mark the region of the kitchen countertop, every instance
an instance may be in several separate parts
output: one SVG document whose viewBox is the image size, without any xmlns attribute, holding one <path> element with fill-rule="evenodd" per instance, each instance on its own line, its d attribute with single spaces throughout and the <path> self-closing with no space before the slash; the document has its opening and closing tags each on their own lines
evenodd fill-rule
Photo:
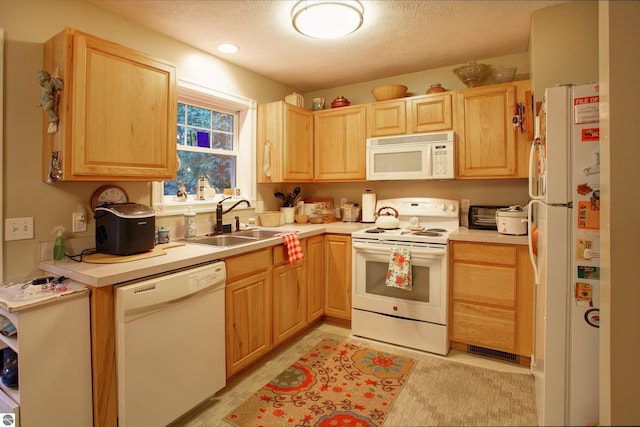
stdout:
<svg viewBox="0 0 640 427">
<path fill-rule="evenodd" d="M 510 244 L 521 245 L 528 245 L 528 235 L 505 235 L 492 230 L 482 230 L 470 229 L 462 226 L 450 233 L 449 238 L 452 241 L 468 241 L 490 243 Z"/>
<path fill-rule="evenodd" d="M 258 240 L 249 244 L 227 247 L 220 247 L 191 243 L 185 240 L 185 245 L 165 249 L 166 254 L 134 261 L 108 264 L 98 264 L 83 262 L 76 262 L 71 260 L 59 261 L 48 260 L 40 262 L 39 268 L 52 274 L 61 275 L 90 286 L 97 287 L 119 284 L 147 277 L 193 266 L 276 245 L 282 243 L 282 239 L 278 237 Z M 278 227 L 261 227 L 262 229 L 286 232 L 298 232 L 300 239 L 326 233 L 349 234 L 360 229 L 369 228 L 374 224 L 334 222 L 323 224 L 288 224 Z M 471 230 L 465 227 L 461 227 L 450 234 L 450 240 L 527 245 L 527 236 L 511 236 L 501 234 L 495 231 L 479 230 Z"/>
<path fill-rule="evenodd" d="M 97 264 L 85 262 L 76 262 L 71 260 L 59 261 L 48 260 L 40 262 L 39 269 L 57 275 L 62 275 L 90 286 L 97 287 L 119 284 L 175 270 L 189 267 L 276 245 L 282 243 L 282 239 L 278 236 L 273 238 L 258 240 L 249 244 L 227 247 L 221 247 L 185 242 L 185 245 L 165 249 L 166 254 L 134 261 L 108 264 Z M 278 227 L 261 227 L 262 229 L 286 232 L 298 232 L 300 239 L 326 233 L 349 234 L 359 229 L 370 227 L 372 224 L 335 222 L 324 224 L 288 224 Z"/>
</svg>

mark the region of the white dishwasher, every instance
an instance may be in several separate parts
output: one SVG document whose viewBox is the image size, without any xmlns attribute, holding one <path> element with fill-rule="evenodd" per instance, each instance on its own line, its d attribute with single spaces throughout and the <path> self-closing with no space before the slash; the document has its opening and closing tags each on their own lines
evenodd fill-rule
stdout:
<svg viewBox="0 0 640 427">
<path fill-rule="evenodd" d="M 171 422 L 223 388 L 226 383 L 225 356 L 225 289 L 226 271 L 224 262 L 217 262 L 115 287 L 115 296 L 118 426 L 162 426 Z"/>
</svg>

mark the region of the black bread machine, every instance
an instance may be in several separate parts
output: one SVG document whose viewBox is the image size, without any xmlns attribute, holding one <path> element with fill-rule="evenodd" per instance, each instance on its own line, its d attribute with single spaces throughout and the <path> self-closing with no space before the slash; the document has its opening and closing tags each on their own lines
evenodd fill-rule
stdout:
<svg viewBox="0 0 640 427">
<path fill-rule="evenodd" d="M 152 208 L 141 204 L 133 203 L 116 203 L 114 204 L 107 204 L 96 207 L 94 217 L 96 224 L 95 242 L 97 252 L 116 255 L 130 255 L 152 250 L 155 244 L 155 214 Z"/>
</svg>

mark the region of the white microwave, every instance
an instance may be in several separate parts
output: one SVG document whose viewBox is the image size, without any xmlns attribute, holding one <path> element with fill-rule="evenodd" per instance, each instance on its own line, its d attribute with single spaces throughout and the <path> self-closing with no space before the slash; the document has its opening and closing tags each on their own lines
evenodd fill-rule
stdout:
<svg viewBox="0 0 640 427">
<path fill-rule="evenodd" d="M 454 164 L 454 131 L 443 132 L 372 138 L 366 139 L 366 172 L 367 180 L 414 180 L 437 179 L 455 179 Z"/>
</svg>

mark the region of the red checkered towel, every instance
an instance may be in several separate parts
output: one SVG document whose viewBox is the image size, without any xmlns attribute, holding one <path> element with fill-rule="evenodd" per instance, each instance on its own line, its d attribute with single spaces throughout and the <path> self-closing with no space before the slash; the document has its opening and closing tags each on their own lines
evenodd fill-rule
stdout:
<svg viewBox="0 0 640 427">
<path fill-rule="evenodd" d="M 289 233 L 280 233 L 275 236 L 282 236 L 285 245 L 287 246 L 289 262 L 292 263 L 303 260 L 304 259 L 304 255 L 300 246 L 299 238 L 297 233 L 293 232 Z"/>
</svg>

